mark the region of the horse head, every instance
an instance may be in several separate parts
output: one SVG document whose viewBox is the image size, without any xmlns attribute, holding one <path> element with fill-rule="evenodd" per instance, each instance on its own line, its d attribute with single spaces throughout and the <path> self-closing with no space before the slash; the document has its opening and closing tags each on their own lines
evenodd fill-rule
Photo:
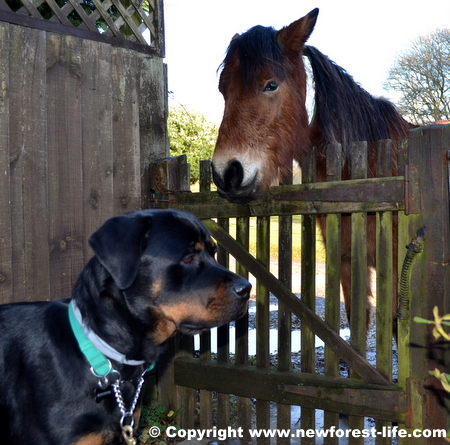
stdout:
<svg viewBox="0 0 450 445">
<path fill-rule="evenodd" d="M 219 84 L 219 89 L 225 100 L 224 112 L 212 161 L 213 165 L 213 178 L 221 195 L 232 201 L 242 202 L 253 198 L 255 194 L 268 188 L 282 178 L 283 174 L 292 169 L 293 158 L 299 158 L 310 146 L 307 110 L 305 105 L 306 95 L 306 72 L 303 64 L 302 51 L 306 42 L 314 28 L 319 10 L 315 9 L 307 15 L 278 31 L 270 27 L 255 26 L 243 34 L 234 36 L 228 48 L 222 67 Z"/>
</svg>

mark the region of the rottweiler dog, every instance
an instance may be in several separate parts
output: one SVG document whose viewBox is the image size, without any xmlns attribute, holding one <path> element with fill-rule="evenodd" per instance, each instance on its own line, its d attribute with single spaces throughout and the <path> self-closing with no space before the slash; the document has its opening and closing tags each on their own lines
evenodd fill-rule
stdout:
<svg viewBox="0 0 450 445">
<path fill-rule="evenodd" d="M 72 298 L 43 302 L 5 304 L 0 307 L 0 441 L 3 445 L 113 445 L 133 442 L 133 427 L 145 371 L 152 366 L 164 348 L 165 342 L 176 333 L 195 334 L 238 318 L 246 312 L 251 285 L 247 281 L 218 264 L 214 259 L 215 245 L 204 225 L 190 213 L 172 210 L 143 210 L 109 219 L 89 240 L 95 254 L 82 271 L 74 287 Z M 95 362 L 100 356 L 101 366 Z"/>
</svg>

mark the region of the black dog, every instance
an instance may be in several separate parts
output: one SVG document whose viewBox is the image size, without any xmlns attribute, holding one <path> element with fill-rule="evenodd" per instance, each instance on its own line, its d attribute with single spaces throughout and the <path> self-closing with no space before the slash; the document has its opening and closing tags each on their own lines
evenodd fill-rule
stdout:
<svg viewBox="0 0 450 445">
<path fill-rule="evenodd" d="M 243 315 L 246 310 L 251 286 L 247 281 L 219 265 L 214 259 L 215 246 L 205 227 L 197 218 L 187 212 L 164 210 L 144 210 L 109 219 L 89 240 L 95 254 L 82 272 L 74 288 L 72 298 L 47 302 L 0 305 L 0 442 L 5 445 L 111 445 L 132 442 L 134 418 L 145 371 L 157 360 L 165 342 L 177 332 L 192 334 L 226 323 Z"/>
</svg>

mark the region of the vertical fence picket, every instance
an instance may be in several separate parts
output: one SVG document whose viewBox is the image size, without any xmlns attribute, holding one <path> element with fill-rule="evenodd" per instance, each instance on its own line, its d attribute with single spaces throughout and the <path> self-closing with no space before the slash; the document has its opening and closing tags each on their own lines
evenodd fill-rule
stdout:
<svg viewBox="0 0 450 445">
<path fill-rule="evenodd" d="M 292 216 L 280 216 L 278 219 L 279 230 L 278 235 L 278 279 L 290 289 L 292 288 L 292 264 L 293 260 L 292 251 Z M 278 302 L 278 370 L 282 372 L 291 370 L 291 340 L 292 318 L 291 312 L 282 302 Z M 280 430 L 289 429 L 291 424 L 291 405 L 277 404 L 277 428 Z M 277 445 L 288 445 L 291 439 L 287 437 L 277 437 Z M 289 178 L 285 178 L 285 184 L 292 184 L 292 174 Z"/>
<path fill-rule="evenodd" d="M 269 337 L 270 324 L 269 317 L 269 304 L 270 306 L 269 292 L 261 283 L 257 282 L 256 287 L 256 337 L 256 366 L 260 368 L 266 368 L 270 366 L 269 350 L 270 352 Z M 268 270 L 270 262 L 270 217 L 258 217 L 256 222 L 257 228 L 257 246 L 256 257 Z M 256 424 L 257 428 L 266 429 L 270 427 L 270 402 L 262 400 L 256 400 Z M 258 445 L 265 445 L 270 443 L 270 439 L 262 437 L 258 439 Z"/>
<path fill-rule="evenodd" d="M 352 213 L 351 218 L 351 302 L 350 325 L 350 343 L 361 355 L 365 356 L 366 348 L 366 320 L 367 298 L 367 285 L 368 281 L 367 272 L 367 213 Z M 367 142 L 356 142 L 351 145 L 351 173 L 352 179 L 361 179 L 367 177 Z M 349 428 L 361 430 L 364 428 L 364 417 L 354 416 L 349 416 Z M 365 440 L 361 437 L 353 437 L 348 440 L 351 445 L 362 445 Z M 351 375 L 354 379 L 360 377 L 351 370 Z"/>
<path fill-rule="evenodd" d="M 212 412 L 212 392 L 205 390 L 200 390 L 200 411 L 199 415 L 200 427 L 205 429 L 213 427 Z M 200 192 L 210 191 L 211 185 L 211 161 L 207 160 L 200 161 Z M 200 358 L 207 360 L 211 360 L 211 331 L 201 333 L 200 338 Z"/>
<path fill-rule="evenodd" d="M 248 365 L 248 332 L 249 316 L 247 312 L 242 318 L 236 321 L 236 349 L 235 360 L 236 364 Z M 249 431 L 251 427 L 252 417 L 250 398 L 237 397 L 237 413 L 238 425 L 243 428 L 243 435 L 242 439 L 244 443 L 250 442 Z M 250 228 L 249 218 L 236 218 L 236 239 L 248 252 L 249 248 Z M 248 271 L 242 265 L 237 262 L 236 267 L 236 273 L 248 280 Z"/>
<path fill-rule="evenodd" d="M 315 310 L 316 287 L 315 279 L 316 269 L 316 217 L 313 215 L 304 215 L 302 223 L 301 256 L 301 299 L 310 309 Z M 315 337 L 311 330 L 301 324 L 301 371 L 307 373 L 315 373 Z M 311 150 L 309 155 L 302 166 L 302 183 L 310 183 L 315 182 L 315 150 Z M 301 426 L 303 430 L 315 428 L 315 410 L 308 408 L 302 408 L 301 413 Z M 315 443 L 314 438 L 306 437 L 303 440 L 306 445 Z"/>
<path fill-rule="evenodd" d="M 393 217 L 392 212 L 379 212 L 376 216 L 376 258 L 379 259 L 376 274 L 376 323 L 377 343 L 376 356 L 377 368 L 381 371 L 392 381 L 392 359 L 393 293 Z M 384 140 L 378 142 L 377 177 L 390 177 L 392 174 L 392 140 Z M 387 445 L 391 443 L 391 438 L 379 436 L 376 439 L 376 445 Z M 392 426 L 391 422 L 377 420 L 377 430 L 381 431 L 383 427 Z"/>
<path fill-rule="evenodd" d="M 229 362 L 230 354 L 229 342 L 230 338 L 229 331 L 229 325 L 227 324 L 218 328 L 217 329 L 217 361 L 221 363 L 225 363 Z M 217 428 L 226 428 L 229 426 L 230 418 L 230 396 L 226 394 L 217 393 Z M 218 248 L 217 257 L 218 263 L 227 268 L 229 267 L 229 253 L 219 245 Z M 229 219 L 222 218 L 218 220 L 218 224 L 229 233 Z"/>
<path fill-rule="evenodd" d="M 325 294 L 325 321 L 337 332 L 339 332 L 340 324 L 340 299 L 341 245 L 341 216 L 338 214 L 328 214 L 326 217 L 326 271 Z M 327 181 L 336 181 L 341 179 L 342 161 L 342 149 L 340 144 L 337 143 L 328 145 L 327 152 Z M 335 377 L 339 377 L 339 358 L 327 346 L 325 349 L 325 375 Z M 324 411 L 324 429 L 339 425 L 339 413 L 327 411 Z M 336 436 L 324 437 L 324 445 L 337 445 L 339 440 Z"/>
</svg>

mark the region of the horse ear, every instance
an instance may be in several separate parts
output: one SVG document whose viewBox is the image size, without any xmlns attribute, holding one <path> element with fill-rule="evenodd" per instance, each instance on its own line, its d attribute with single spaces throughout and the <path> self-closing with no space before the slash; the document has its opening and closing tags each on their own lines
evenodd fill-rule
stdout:
<svg viewBox="0 0 450 445">
<path fill-rule="evenodd" d="M 294 53 L 298 54 L 303 48 L 305 43 L 309 37 L 313 30 L 316 22 L 319 11 L 320 9 L 316 8 L 305 16 L 278 31 L 277 36 L 278 40 L 286 53 Z"/>
<path fill-rule="evenodd" d="M 150 229 L 152 217 L 150 210 L 143 212 L 133 212 L 120 216 L 113 217 L 107 221 L 90 237 L 89 242 L 97 258 L 102 265 L 110 274 L 120 289 L 127 289 L 134 281 L 137 275 L 141 260 L 141 255 L 146 243 L 146 234 Z"/>
</svg>

